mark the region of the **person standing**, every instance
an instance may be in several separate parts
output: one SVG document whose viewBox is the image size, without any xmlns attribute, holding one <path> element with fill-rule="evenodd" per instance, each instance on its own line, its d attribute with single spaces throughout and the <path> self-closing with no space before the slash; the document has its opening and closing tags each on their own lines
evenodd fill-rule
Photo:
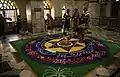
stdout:
<svg viewBox="0 0 120 77">
<path fill-rule="evenodd" d="M 17 17 L 17 33 L 19 33 L 21 29 L 21 19 L 19 14 Z"/>
<path fill-rule="evenodd" d="M 79 24 L 79 16 L 80 18 L 79 13 L 77 8 L 76 8 L 72 17 L 73 22 L 73 26 L 75 33 L 77 28 L 77 27 Z"/>
<path fill-rule="evenodd" d="M 5 19 L 2 15 L 1 13 L 0 16 L 0 37 L 4 35 L 5 25 Z"/>
<path fill-rule="evenodd" d="M 63 32 L 67 31 L 65 30 L 69 31 L 70 25 L 70 19 L 71 17 L 69 13 L 70 11 L 70 9 L 67 9 L 67 11 L 64 15 L 65 22 L 64 23 L 64 31 Z"/>
<path fill-rule="evenodd" d="M 48 31 L 49 29 L 51 33 L 52 30 L 53 32 L 53 19 L 51 15 L 50 14 L 46 14 L 47 18 L 46 23 Z"/>
<path fill-rule="evenodd" d="M 9 21 L 13 20 L 10 18 L 6 18 L 1 15 L 3 14 L 0 14 L 0 37 L 5 35 L 4 34 L 4 33 L 6 20 L 11 20 Z"/>
<path fill-rule="evenodd" d="M 90 16 L 89 15 L 88 11 L 87 13 L 87 8 L 84 8 L 83 11 L 83 13 L 81 17 L 81 24 L 83 24 L 84 22 L 84 24 L 88 25 Z"/>
</svg>

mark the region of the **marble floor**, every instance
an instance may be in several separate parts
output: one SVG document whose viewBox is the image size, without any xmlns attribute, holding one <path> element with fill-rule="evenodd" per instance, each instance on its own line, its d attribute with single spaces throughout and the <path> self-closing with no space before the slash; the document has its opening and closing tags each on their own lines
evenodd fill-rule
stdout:
<svg viewBox="0 0 120 77">
<path fill-rule="evenodd" d="M 2 61 L 7 61 L 10 66 L 13 67 L 13 70 L 9 71 L 5 73 L 1 74 L 0 75 L 6 74 L 9 75 L 14 74 L 12 75 L 17 74 L 22 75 L 19 77 L 37 77 L 33 72 L 29 66 L 23 61 L 18 63 L 17 62 L 12 54 L 12 52 L 16 52 L 13 47 L 9 44 L 10 45 L 5 45 L 0 42 L 0 54 L 2 54 Z M 116 43 L 120 44 L 120 34 L 118 32 L 110 31 L 105 30 L 97 26 L 92 26 L 89 30 L 93 33 L 91 34 L 87 34 L 87 36 L 90 36 L 98 38 L 98 39 L 111 40 Z M 33 38 L 41 35 L 45 33 L 39 33 L 37 34 L 33 34 L 29 36 L 25 36 L 14 34 L 10 35 L 6 35 L 10 43 L 11 40 L 12 41 L 21 40 L 19 39 Z M 60 33 L 60 31 L 56 31 L 53 33 Z M 95 77 L 94 73 L 93 76 L 87 76 L 90 77 Z"/>
<path fill-rule="evenodd" d="M 98 26 L 92 26 L 91 28 L 92 34 L 89 36 L 97 37 L 95 38 L 107 40 L 111 40 L 116 43 L 120 43 L 120 33 L 113 31 L 109 31 L 105 29 L 101 28 Z"/>
<path fill-rule="evenodd" d="M 100 26 L 91 26 L 91 28 L 89 29 L 92 33 L 91 34 L 87 34 L 87 36 L 90 36 L 95 37 L 99 39 L 110 40 L 114 41 L 116 43 L 120 43 L 120 33 L 113 31 L 109 31 L 99 27 Z M 7 35 L 7 36 L 9 40 L 9 41 L 13 41 L 27 38 L 30 38 L 30 36 L 22 36 L 15 34 L 11 34 L 13 35 Z M 33 37 L 35 37 L 45 34 L 47 34 L 47 32 L 42 32 L 44 33 L 38 33 L 30 35 Z M 56 30 L 52 32 L 57 33 L 61 33 L 62 31 L 63 30 L 59 31 L 61 30 L 57 31 L 59 30 L 56 31 Z M 48 32 L 48 34 L 49 34 L 49 33 Z"/>
</svg>

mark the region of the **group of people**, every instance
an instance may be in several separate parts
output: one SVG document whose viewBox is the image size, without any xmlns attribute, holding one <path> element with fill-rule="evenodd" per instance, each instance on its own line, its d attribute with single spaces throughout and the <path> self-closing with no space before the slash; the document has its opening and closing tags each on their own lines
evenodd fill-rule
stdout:
<svg viewBox="0 0 120 77">
<path fill-rule="evenodd" d="M 69 31 L 70 27 L 71 27 L 70 23 L 73 22 L 73 24 L 72 29 L 73 29 L 75 33 L 74 36 L 77 37 L 81 37 L 80 42 L 82 42 L 84 38 L 85 33 L 85 29 L 86 31 L 89 27 L 89 13 L 87 12 L 87 8 L 84 8 L 83 11 L 82 15 L 80 16 L 78 9 L 76 8 L 72 16 L 70 16 L 70 11 L 68 8 L 67 11 L 64 15 L 64 21 L 65 19 L 64 24 L 64 31 L 63 32 Z"/>
<path fill-rule="evenodd" d="M 69 31 L 69 30 L 71 26 L 70 23 L 73 22 L 73 26 L 72 29 L 76 32 L 82 31 L 79 29 L 79 25 L 84 24 L 87 26 L 88 26 L 89 18 L 89 13 L 88 13 L 86 8 L 83 9 L 83 12 L 81 17 L 77 8 L 76 8 L 72 16 L 70 14 L 70 9 L 67 9 L 65 14 L 64 15 L 64 25 L 63 23 L 64 29 L 63 29 L 65 33 L 65 31 Z M 1 15 L 3 14 L 0 14 L 0 23 L 1 27 L 0 30 L 1 28 L 0 32 L 0 36 L 3 36 L 4 35 L 5 25 L 6 20 L 13 20 L 10 18 L 6 18 Z M 46 19 L 47 30 L 53 30 L 54 26 L 54 22 L 52 16 L 49 14 L 47 14 L 47 21 Z M 17 32 L 18 34 L 21 29 L 21 21 L 20 16 L 21 15 L 17 16 Z"/>
<path fill-rule="evenodd" d="M 73 27 L 72 27 L 76 33 L 78 30 L 79 25 L 84 24 L 87 26 L 88 26 L 89 18 L 89 13 L 88 13 L 86 8 L 83 9 L 83 12 L 81 17 L 77 8 L 76 8 L 73 14 L 73 16 L 70 16 L 70 11 L 68 8 L 67 11 L 64 15 L 64 21 L 65 19 L 64 26 L 64 31 L 67 31 L 65 30 L 69 31 L 69 29 L 71 26 L 70 27 L 70 22 L 73 22 Z"/>
<path fill-rule="evenodd" d="M 87 8 L 84 8 L 83 11 L 82 15 L 80 16 L 79 12 L 77 8 L 75 8 L 75 10 L 72 16 L 70 14 L 70 9 L 67 9 L 65 14 L 64 15 L 64 20 L 63 18 L 64 22 L 63 27 L 63 32 L 69 31 L 69 30 L 71 26 L 71 22 L 73 22 L 73 27 L 72 28 L 75 32 L 79 32 L 79 30 L 82 34 L 83 29 L 79 28 L 79 25 L 83 24 L 87 27 L 85 29 L 89 27 L 88 22 L 89 24 L 89 13 L 87 12 Z M 51 30 L 49 29 L 53 30 L 54 27 L 53 20 L 52 16 L 49 14 L 47 14 L 47 21 L 46 19 L 47 30 Z"/>
</svg>

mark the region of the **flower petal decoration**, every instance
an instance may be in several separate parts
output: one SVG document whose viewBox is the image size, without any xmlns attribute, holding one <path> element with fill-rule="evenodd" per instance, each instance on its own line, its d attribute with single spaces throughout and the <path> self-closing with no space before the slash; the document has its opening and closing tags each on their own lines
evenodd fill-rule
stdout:
<svg viewBox="0 0 120 77">
<path fill-rule="evenodd" d="M 56 68 L 52 67 L 48 67 L 46 70 L 45 68 L 45 72 L 42 77 L 73 77 L 73 72 L 69 69 L 71 68 L 59 68 L 61 67 Z"/>
</svg>

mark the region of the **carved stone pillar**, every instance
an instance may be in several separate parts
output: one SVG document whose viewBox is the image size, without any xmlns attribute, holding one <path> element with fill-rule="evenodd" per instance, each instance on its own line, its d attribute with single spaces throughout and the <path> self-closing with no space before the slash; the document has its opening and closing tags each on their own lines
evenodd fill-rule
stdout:
<svg viewBox="0 0 120 77">
<path fill-rule="evenodd" d="M 33 33 L 37 33 L 44 32 L 45 31 L 45 27 L 44 14 L 44 6 L 43 1 L 41 1 L 31 0 L 30 5 L 31 3 L 31 17 L 32 21 L 31 19 L 32 25 L 32 31 Z"/>
</svg>

